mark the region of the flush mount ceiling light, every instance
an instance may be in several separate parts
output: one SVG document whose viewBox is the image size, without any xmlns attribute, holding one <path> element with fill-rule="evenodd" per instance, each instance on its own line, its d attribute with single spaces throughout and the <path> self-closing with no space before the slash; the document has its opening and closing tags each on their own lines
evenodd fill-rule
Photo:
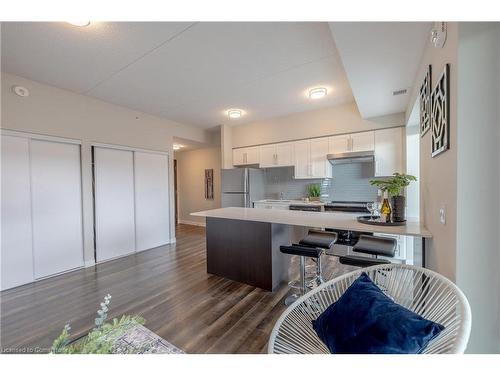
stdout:
<svg viewBox="0 0 500 375">
<path fill-rule="evenodd" d="M 237 119 L 241 117 L 242 115 L 242 111 L 238 109 L 231 109 L 227 111 L 227 114 L 230 119 Z"/>
<path fill-rule="evenodd" d="M 310 90 L 309 91 L 309 98 L 312 99 L 319 99 L 325 97 L 327 94 L 327 89 L 325 88 L 319 87 L 321 88 L 314 88 Z"/>
<path fill-rule="evenodd" d="M 177 151 L 184 147 L 184 145 L 178 144 L 174 144 L 173 146 L 173 150 Z"/>
<path fill-rule="evenodd" d="M 66 22 L 74 26 L 81 27 L 85 27 L 90 25 L 90 21 L 80 21 L 76 20 L 78 21 L 70 21 Z"/>
</svg>

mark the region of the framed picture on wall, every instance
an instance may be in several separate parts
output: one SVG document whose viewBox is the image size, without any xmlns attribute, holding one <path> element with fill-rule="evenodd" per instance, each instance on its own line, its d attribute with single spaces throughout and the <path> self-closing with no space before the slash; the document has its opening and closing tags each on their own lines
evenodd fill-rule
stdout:
<svg viewBox="0 0 500 375">
<path fill-rule="evenodd" d="M 213 182 L 213 169 L 205 169 L 205 199 L 214 199 Z"/>
<path fill-rule="evenodd" d="M 423 81 L 419 91 L 420 123 L 420 132 L 422 138 L 431 127 L 431 85 L 432 71 L 432 67 L 433 66 L 429 65 Z"/>
<path fill-rule="evenodd" d="M 434 157 L 449 149 L 450 133 L 450 122 L 449 75 L 450 67 L 447 63 L 443 72 L 437 82 L 432 93 L 431 100 L 431 147 L 432 157 Z"/>
</svg>

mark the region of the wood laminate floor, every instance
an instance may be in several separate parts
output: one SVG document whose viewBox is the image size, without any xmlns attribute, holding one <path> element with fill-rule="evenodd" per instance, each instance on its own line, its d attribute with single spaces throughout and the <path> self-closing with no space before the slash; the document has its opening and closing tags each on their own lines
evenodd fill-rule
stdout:
<svg viewBox="0 0 500 375">
<path fill-rule="evenodd" d="M 269 335 L 276 321 L 285 308 L 283 300 L 290 291 L 288 285 L 283 285 L 278 291 L 273 293 L 206 273 L 205 228 L 179 224 L 177 228 L 177 243 L 150 250 L 9 290 L 1 293 L 1 324 L 0 339 L 2 352 L 47 352 L 65 324 L 71 323 L 73 336 L 78 336 L 92 328 L 98 306 L 106 293 L 112 295 L 109 318 L 125 314 L 144 316 L 148 328 L 188 353 L 265 353 Z M 350 270 L 338 264 L 335 258 L 326 257 L 325 274 L 332 277 Z"/>
</svg>

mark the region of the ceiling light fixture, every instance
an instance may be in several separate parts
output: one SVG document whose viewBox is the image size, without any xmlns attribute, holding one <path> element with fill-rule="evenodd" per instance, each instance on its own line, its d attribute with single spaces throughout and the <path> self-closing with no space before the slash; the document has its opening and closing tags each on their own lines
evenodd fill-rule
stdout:
<svg viewBox="0 0 500 375">
<path fill-rule="evenodd" d="M 241 117 L 242 115 L 242 111 L 238 109 L 231 109 L 227 111 L 227 114 L 230 119 L 237 119 Z"/>
<path fill-rule="evenodd" d="M 176 151 L 177 151 L 184 147 L 184 145 L 178 144 L 174 144 L 173 146 L 173 150 Z"/>
<path fill-rule="evenodd" d="M 314 89 L 309 90 L 309 98 L 312 99 L 318 99 L 322 98 L 327 95 L 327 89 L 325 88 L 312 88 Z"/>
<path fill-rule="evenodd" d="M 85 27 L 90 25 L 90 21 L 86 20 L 88 21 L 74 21 L 66 22 L 74 26 L 81 27 Z"/>
</svg>

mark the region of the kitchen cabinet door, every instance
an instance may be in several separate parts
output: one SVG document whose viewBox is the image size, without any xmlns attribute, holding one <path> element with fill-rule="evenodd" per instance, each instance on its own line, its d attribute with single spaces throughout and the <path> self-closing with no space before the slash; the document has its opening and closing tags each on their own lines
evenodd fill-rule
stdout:
<svg viewBox="0 0 500 375">
<path fill-rule="evenodd" d="M 294 170 L 295 168 L 294 178 L 298 179 L 301 178 L 311 178 L 311 171 L 310 148 L 310 141 L 299 141 L 294 143 Z"/>
<path fill-rule="evenodd" d="M 379 177 L 390 176 L 395 172 L 402 173 L 404 172 L 403 161 L 403 138 L 404 132 L 402 127 L 397 128 L 383 129 L 375 131 L 375 176 Z"/>
<path fill-rule="evenodd" d="M 348 135 L 341 135 L 329 137 L 329 153 L 333 154 L 334 153 L 342 153 L 349 152 L 350 150 L 350 135 L 346 134 Z"/>
<path fill-rule="evenodd" d="M 233 149 L 233 164 L 234 166 L 241 165 L 245 164 L 244 158 L 245 156 L 244 149 L 240 148 L 241 149 Z"/>
<path fill-rule="evenodd" d="M 331 165 L 327 159 L 327 155 L 329 150 L 329 142 L 328 138 L 318 138 L 310 141 L 310 153 L 311 165 L 310 172 L 312 178 L 324 178 L 331 177 Z"/>
<path fill-rule="evenodd" d="M 259 149 L 258 147 L 250 147 L 245 149 L 246 164 L 260 164 Z"/>
<path fill-rule="evenodd" d="M 281 143 L 276 145 L 276 161 L 278 166 L 292 166 L 294 163 L 294 150 L 293 143 Z"/>
<path fill-rule="evenodd" d="M 273 167 L 277 165 L 277 158 L 276 145 L 264 145 L 266 146 L 261 146 L 259 147 L 260 159 L 260 167 L 264 168 L 269 167 Z"/>
<path fill-rule="evenodd" d="M 355 133 L 351 134 L 351 151 L 355 152 L 366 151 L 374 151 L 374 132 L 370 131 L 370 132 Z"/>
</svg>

